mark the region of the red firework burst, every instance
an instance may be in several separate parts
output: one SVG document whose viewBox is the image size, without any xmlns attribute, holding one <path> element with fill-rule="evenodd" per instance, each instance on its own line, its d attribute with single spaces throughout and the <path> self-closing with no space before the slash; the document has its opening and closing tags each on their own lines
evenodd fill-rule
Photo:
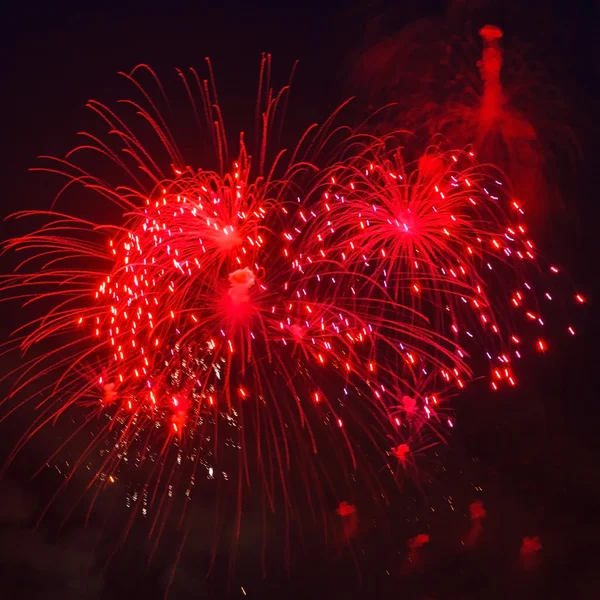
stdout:
<svg viewBox="0 0 600 600">
<path fill-rule="evenodd" d="M 173 518 L 181 526 L 191 497 L 207 493 L 206 486 L 195 489 L 201 479 L 229 481 L 234 490 L 216 492 L 224 516 L 233 511 L 238 537 L 246 488 L 256 479 L 261 483 L 263 507 L 273 509 L 281 502 L 288 525 L 299 497 L 289 490 L 299 481 L 309 507 L 322 506 L 325 519 L 324 486 L 353 485 L 353 474 L 364 458 L 355 453 L 351 437 L 385 440 L 389 421 L 385 405 L 367 392 L 372 382 L 377 337 L 368 301 L 335 286 L 335 278 L 343 272 L 340 265 L 298 251 L 295 227 L 300 182 L 317 168 L 305 158 L 316 159 L 337 134 L 328 121 L 322 128 L 310 127 L 286 161 L 281 150 L 270 151 L 270 131 L 288 88 L 275 97 L 267 89 L 270 59 L 262 59 L 259 98 L 268 98 L 261 108 L 257 160 L 251 161 L 242 135 L 237 159 L 229 169 L 225 131 L 213 88 L 193 71 L 191 81 L 181 76 L 191 101 L 194 82 L 202 102 L 191 105 L 196 116 L 203 106 L 215 146 L 217 171 L 194 170 L 186 165 L 159 107 L 135 74 L 149 74 L 164 97 L 158 78 L 145 66 L 126 76 L 141 92 L 146 103 L 124 102 L 135 108 L 146 131 L 139 133 L 112 109 L 94 102 L 88 104 L 109 126 L 116 148 L 94 135 L 48 169 L 69 179 L 55 202 L 69 189 L 86 189 L 116 205 L 118 210 L 102 222 L 55 211 L 18 213 L 17 218 L 36 217 L 45 222 L 32 232 L 7 242 L 5 248 L 27 254 L 15 273 L 2 279 L 3 297 L 42 303 L 39 316 L 20 329 L 7 350 L 17 347 L 31 358 L 17 369 L 12 397 L 23 410 L 36 394 L 43 394 L 30 425 L 13 451 L 13 457 L 38 433 L 67 415 L 73 423 L 46 463 L 59 462 L 66 477 L 57 494 L 87 473 L 83 487 L 92 497 L 88 515 L 103 490 L 114 485 L 124 487 L 131 512 L 125 532 L 145 516 L 157 543 Z M 112 184 L 86 171 L 79 161 L 88 153 L 105 158 L 123 175 Z M 149 126 L 169 167 L 142 142 Z M 317 453 L 335 464 L 333 472 L 317 458 Z"/>
<path fill-rule="evenodd" d="M 375 299 L 383 289 L 394 303 L 411 311 L 413 323 L 422 322 L 444 338 L 439 345 L 423 336 L 416 345 L 391 320 L 383 325 L 387 338 L 400 341 L 400 354 L 408 367 L 429 370 L 431 365 L 447 382 L 454 381 L 460 388 L 473 371 L 466 360 L 482 350 L 491 366 L 494 390 L 501 379 L 516 384 L 510 363 L 520 354 L 521 335 L 516 332 L 531 320 L 540 327 L 545 323 L 534 287 L 542 269 L 551 274 L 559 273 L 556 267 L 545 265 L 528 236 L 523 221 L 524 211 L 501 180 L 498 170 L 477 163 L 471 152 L 444 151 L 439 144 L 431 147 L 417 161 L 406 160 L 406 134 L 396 133 L 377 139 L 366 138 L 355 143 L 352 158 L 328 171 L 319 190 L 321 198 L 314 203 L 304 239 L 306 247 L 321 246 L 323 254 L 345 265 L 360 295 Z M 551 302 L 553 295 L 546 291 L 538 295 Z M 539 340 L 534 344 L 538 350 L 545 350 L 545 342 Z M 394 363 L 383 369 L 395 373 L 399 367 Z M 515 316 L 515 310 L 522 311 L 520 318 Z"/>
<path fill-rule="evenodd" d="M 214 521 L 217 539 L 222 521 L 233 520 L 237 539 L 247 492 L 258 481 L 265 511 L 281 505 L 288 526 L 302 500 L 326 522 L 326 492 L 351 499 L 355 483 L 381 491 L 376 474 L 388 468 L 397 478 L 415 465 L 414 457 L 445 438 L 453 422 L 444 401 L 478 372 L 477 351 L 487 354 L 495 388 L 502 379 L 515 384 L 511 364 L 521 339 L 511 305 L 524 311 L 524 320 L 544 325 L 527 268 L 539 261 L 519 217 L 522 211 L 491 167 L 478 164 L 470 153 L 430 148 L 417 162 L 405 161 L 403 135 L 345 139 L 342 161 L 331 166 L 324 151 L 338 136 L 329 119 L 323 128 L 310 127 L 287 160 L 270 143 L 270 133 L 288 89 L 275 96 L 269 90 L 270 59 L 264 58 L 260 70 L 258 136 L 252 161 L 242 135 L 236 160 L 230 162 L 227 139 L 213 84 L 180 74 L 196 117 L 204 111 L 215 156 L 213 170 L 187 167 L 156 101 L 134 75 L 127 75 L 144 97 L 143 103 L 127 101 L 159 143 L 159 152 L 150 152 L 140 133 L 115 111 L 91 101 L 90 106 L 108 124 L 116 148 L 93 136 L 49 169 L 67 176 L 66 189 L 86 189 L 118 206 L 116 216 L 95 220 L 56 211 L 18 214 L 45 220 L 37 230 L 6 243 L 6 248 L 26 253 L 15 274 L 2 278 L 2 297 L 42 302 L 39 315 L 18 332 L 14 347 L 31 356 L 17 371 L 13 394 L 21 409 L 40 392 L 43 398 L 13 456 L 36 434 L 67 414 L 73 419 L 48 462 L 60 461 L 67 473 L 58 493 L 84 472 L 84 492 L 93 495 L 89 508 L 108 486 L 124 486 L 130 513 L 125 532 L 146 516 L 157 544 L 171 524 L 183 525 L 190 499 L 212 492 L 222 515 Z M 113 185 L 86 171 L 79 162 L 86 151 L 105 158 L 124 175 Z M 166 97 L 154 73 L 143 67 L 157 85 L 164 102 Z M 546 342 L 538 337 L 537 348 L 546 350 Z"/>
</svg>

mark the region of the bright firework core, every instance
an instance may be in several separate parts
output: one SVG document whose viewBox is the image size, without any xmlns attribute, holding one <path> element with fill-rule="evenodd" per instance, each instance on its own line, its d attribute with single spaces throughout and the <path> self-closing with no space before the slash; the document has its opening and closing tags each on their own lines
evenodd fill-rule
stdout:
<svg viewBox="0 0 600 600">
<path fill-rule="evenodd" d="M 217 246 L 224 251 L 230 251 L 241 245 L 242 241 L 233 226 L 218 228 L 215 224 L 215 229 L 214 240 Z"/>
<path fill-rule="evenodd" d="M 400 233 L 405 233 L 407 234 L 415 232 L 416 220 L 415 215 L 411 213 L 410 209 L 405 209 L 407 210 L 400 211 L 396 219 L 395 224 L 398 226 Z"/>
</svg>

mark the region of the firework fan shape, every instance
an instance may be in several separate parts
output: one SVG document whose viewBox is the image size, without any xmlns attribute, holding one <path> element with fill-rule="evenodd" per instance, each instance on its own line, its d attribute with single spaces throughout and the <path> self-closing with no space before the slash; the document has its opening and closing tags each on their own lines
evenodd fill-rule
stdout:
<svg viewBox="0 0 600 600">
<path fill-rule="evenodd" d="M 181 530 L 186 537 L 186 516 L 194 502 L 215 503 L 215 548 L 223 523 L 234 523 L 234 541 L 239 538 L 244 505 L 258 501 L 266 512 L 281 510 L 287 527 L 301 516 L 300 503 L 327 526 L 327 504 L 353 498 L 357 485 L 384 499 L 380 474 L 384 468 L 399 478 L 429 446 L 444 440 L 453 423 L 448 399 L 481 369 L 480 354 L 490 366 L 495 389 L 503 380 L 515 385 L 511 362 L 520 355 L 520 321 L 544 325 L 527 269 L 539 261 L 520 221 L 521 210 L 493 168 L 478 164 L 470 153 L 445 151 L 434 145 L 418 161 L 405 161 L 405 134 L 396 133 L 380 138 L 348 135 L 348 129 L 331 127 L 335 113 L 322 127 L 310 126 L 291 154 L 273 146 L 273 132 L 281 122 L 290 86 L 274 96 L 270 87 L 270 57 L 262 57 L 252 157 L 241 135 L 235 161 L 229 158 L 228 141 L 209 64 L 209 79 L 203 82 L 195 71 L 180 75 L 192 113 L 211 150 L 201 170 L 188 167 L 166 122 L 171 109 L 161 83 L 147 66 L 138 67 L 127 77 L 144 99 L 122 103 L 136 113 L 137 127 L 123 114 L 96 102 L 88 103 L 108 127 L 110 142 L 86 132 L 84 143 L 43 169 L 68 178 L 51 211 L 18 213 L 17 218 L 41 219 L 42 225 L 4 245 L 24 256 L 14 274 L 2 278 L 2 298 L 39 304 L 39 314 L 18 330 L 4 350 L 25 352 L 26 361 L 11 375 L 15 381 L 2 418 L 26 410 L 31 422 L 12 454 L 11 461 L 33 437 L 62 421 L 68 423 L 44 464 L 58 463 L 65 477 L 54 498 L 79 481 L 79 500 L 88 497 L 88 517 L 101 495 L 114 486 L 123 492 L 129 512 L 123 536 L 145 518 L 156 549 L 165 531 Z M 58 211 L 57 203 L 74 190 L 104 200 L 101 220 Z M 97 177 L 98 158 L 108 163 L 115 180 Z M 87 155 L 95 157 L 89 170 L 84 166 Z M 507 308 L 522 308 L 523 319 Z"/>
</svg>

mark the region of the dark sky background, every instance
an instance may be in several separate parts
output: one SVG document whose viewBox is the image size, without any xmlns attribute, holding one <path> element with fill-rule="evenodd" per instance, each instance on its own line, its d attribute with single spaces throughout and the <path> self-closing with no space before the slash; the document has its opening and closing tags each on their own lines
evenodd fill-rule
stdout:
<svg viewBox="0 0 600 600">
<path fill-rule="evenodd" d="M 545 246 L 561 261 L 590 300 L 579 323 L 580 336 L 521 366 L 521 385 L 515 392 L 490 397 L 485 386 L 469 391 L 457 404 L 460 427 L 449 446 L 431 464 L 434 483 L 407 487 L 384 517 L 365 517 L 352 549 L 310 542 L 296 553 L 290 574 L 273 558 L 264 580 L 255 560 L 261 538 L 250 531 L 241 543 L 236 574 L 228 579 L 225 569 L 206 579 L 197 558 L 206 555 L 208 542 L 198 535 L 183 555 L 171 591 L 171 598 L 243 598 L 242 586 L 250 598 L 395 598 L 416 599 L 600 597 L 600 499 L 597 319 L 598 192 L 595 176 L 597 172 L 599 41 L 598 7 L 582 3 L 464 1 L 455 3 L 455 19 L 499 23 L 508 34 L 532 44 L 568 100 L 570 111 L 564 117 L 580 143 L 581 153 L 569 168 L 577 174 L 563 193 L 569 218 L 560 221 Z M 2 9 L 1 66 L 2 172 L 1 211 L 4 216 L 20 208 L 47 208 L 56 192 L 46 177 L 27 171 L 41 154 L 61 155 L 75 145 L 77 131 L 88 129 L 94 120 L 84 104 L 90 98 L 111 102 L 125 89 L 116 74 L 145 62 L 168 79 L 174 67 L 201 66 L 206 55 L 211 57 L 228 126 L 234 132 L 252 117 L 260 52 L 273 53 L 275 84 L 284 84 L 294 60 L 300 60 L 288 117 L 289 131 L 298 133 L 314 120 L 323 120 L 350 92 L 351 62 L 379 18 L 380 31 L 390 36 L 415 19 L 446 20 L 446 3 L 429 1 L 397 3 L 357 0 L 342 2 L 176 2 L 20 3 Z M 0 481 L 0 597 L 97 599 L 162 598 L 177 541 L 171 540 L 148 567 L 148 545 L 138 536 L 106 566 L 102 534 L 112 529 L 106 521 L 83 528 L 79 520 L 59 531 L 61 506 L 36 530 L 35 519 L 48 500 L 54 482 L 49 474 L 30 482 L 28 475 L 47 450 L 43 441 L 30 447 L 20 461 Z M 468 505 L 481 497 L 489 514 L 478 550 L 466 551 L 459 544 L 469 526 Z M 401 575 L 408 538 L 423 531 L 432 536 L 419 572 Z M 518 564 L 520 539 L 539 534 L 543 545 L 540 566 L 527 573 Z M 0 461 L 7 455 L 18 432 L 18 422 L 0 425 Z M 2 305 L 1 331 L 6 338 L 16 317 L 14 305 Z M 16 232 L 4 223 L 0 236 L 4 239 Z M 14 367 L 14 359 L 3 358 L 3 371 Z"/>
</svg>

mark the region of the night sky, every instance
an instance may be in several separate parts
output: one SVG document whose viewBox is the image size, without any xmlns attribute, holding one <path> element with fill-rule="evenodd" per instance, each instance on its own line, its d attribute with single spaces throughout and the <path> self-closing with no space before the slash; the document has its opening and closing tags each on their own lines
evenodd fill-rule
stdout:
<svg viewBox="0 0 600 600">
<path fill-rule="evenodd" d="M 505 47 L 515 38 L 531 45 L 565 99 L 564 123 L 577 139 L 578 151 L 558 177 L 565 208 L 539 226 L 546 252 L 557 258 L 590 301 L 578 317 L 578 337 L 556 343 L 545 357 L 529 359 L 520 366 L 520 387 L 493 396 L 485 384 L 474 384 L 456 403 L 458 427 L 449 443 L 422 460 L 418 477 L 390 495 L 389 509 L 361 513 L 358 532 L 350 548 L 334 539 L 323 543 L 315 526 L 307 525 L 303 539 L 296 537 L 290 570 L 274 549 L 268 555 L 265 577 L 261 569 L 262 516 L 251 514 L 239 544 L 235 573 L 229 575 L 226 544 L 219 549 L 219 562 L 207 579 L 206 566 L 210 553 L 210 515 L 199 508 L 193 515 L 194 526 L 171 587 L 169 598 L 360 598 L 449 599 L 510 598 L 591 598 L 600 596 L 600 499 L 597 319 L 598 191 L 597 187 L 598 87 L 600 64 L 600 8 L 577 2 L 457 1 L 451 15 L 442 2 L 408 0 L 401 9 L 383 1 L 313 2 L 298 3 L 115 2 L 111 3 L 19 3 L 4 9 L 2 21 L 2 214 L 49 207 L 58 186 L 49 175 L 29 172 L 39 155 L 62 155 L 76 143 L 76 132 L 94 127 L 94 118 L 84 105 L 89 98 L 110 102 L 127 92 L 117 73 L 146 62 L 169 84 L 177 84 L 174 67 L 203 66 L 204 56 L 211 56 L 228 129 L 234 133 L 252 119 L 260 52 L 272 53 L 274 85 L 285 84 L 294 61 L 300 60 L 286 121 L 291 139 L 314 121 L 323 121 L 348 95 L 358 95 L 346 118 L 356 122 L 367 116 L 368 92 L 352 81 L 352 63 L 369 45 L 419 19 L 428 19 L 434 31 L 474 29 L 490 21 L 505 29 Z M 57 478 L 50 468 L 31 481 L 30 476 L 51 452 L 52 439 L 41 435 L 0 478 L 0 597 L 81 599 L 163 598 L 179 542 L 177 535 L 168 536 L 149 566 L 150 545 L 138 530 L 110 560 L 110 540 L 121 535 L 106 500 L 97 519 L 85 528 L 79 511 L 62 527 L 70 498 L 60 499 L 36 529 L 35 522 L 56 488 Z M 481 543 L 470 551 L 460 546 L 469 528 L 469 503 L 482 498 L 487 512 Z M 408 538 L 427 532 L 431 539 L 415 572 L 403 573 Z M 540 536 L 543 547 L 537 564 L 527 571 L 519 562 L 519 547 L 523 536 Z M 0 423 L 0 460 L 4 461 L 19 436 L 24 416 Z M 5 340 L 19 318 L 17 303 L 1 304 L 1 333 Z M 277 516 L 271 526 L 273 549 L 285 534 Z M 3 372 L 16 368 L 18 356 L 2 356 Z M 0 236 L 4 239 L 20 231 L 3 222 Z M 12 258 L 2 258 L 2 272 L 12 269 Z M 89 206 L 90 215 L 99 219 L 97 207 Z"/>
</svg>

